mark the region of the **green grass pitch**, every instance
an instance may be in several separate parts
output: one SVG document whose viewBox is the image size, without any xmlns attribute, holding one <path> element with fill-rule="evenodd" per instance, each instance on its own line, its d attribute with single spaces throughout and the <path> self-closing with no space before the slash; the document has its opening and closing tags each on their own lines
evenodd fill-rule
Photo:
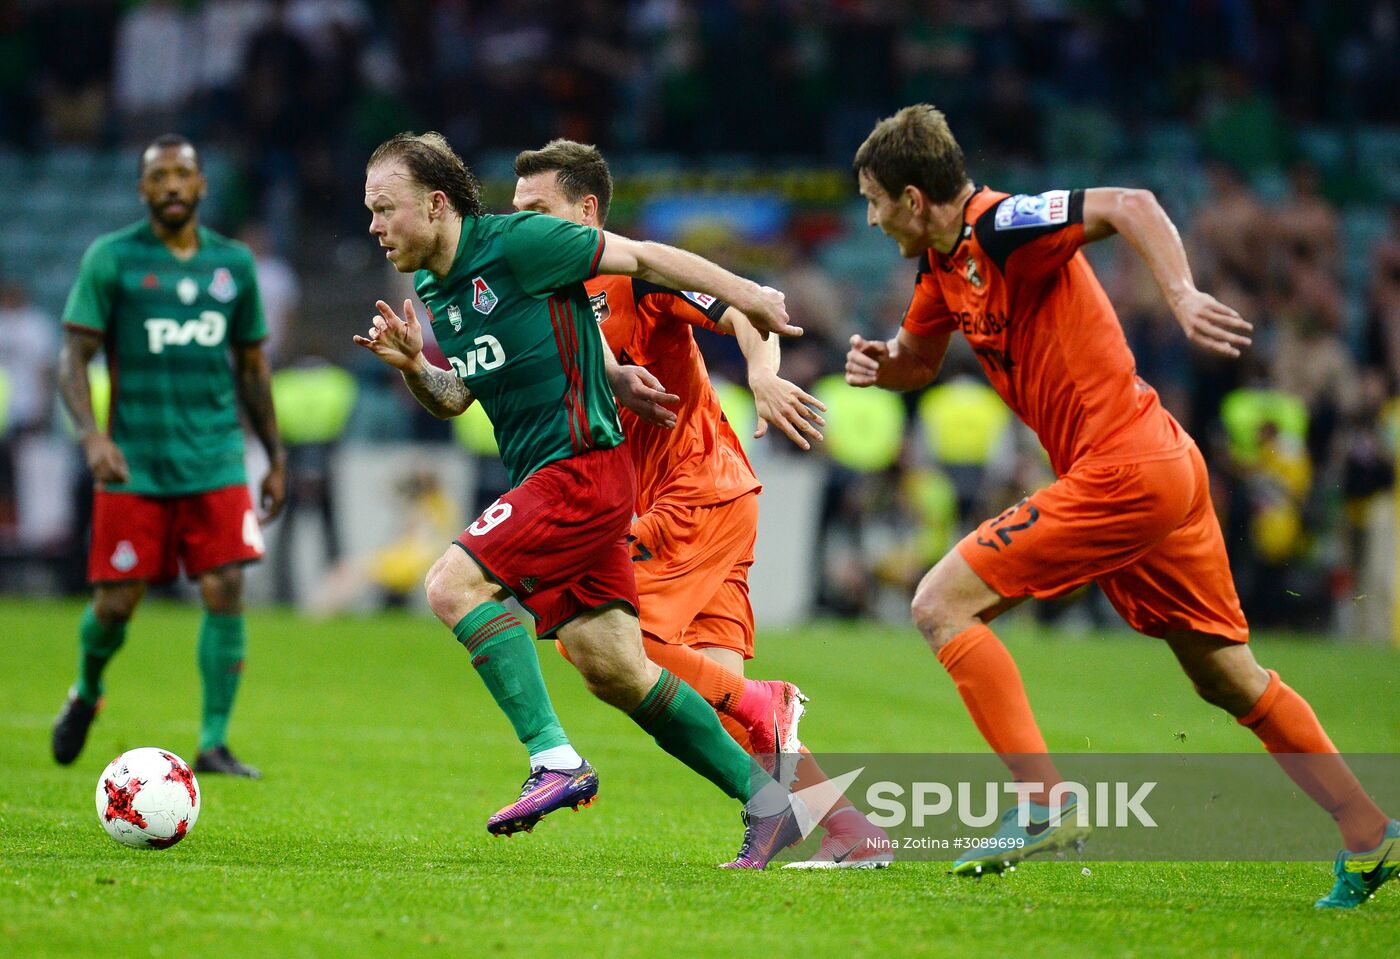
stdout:
<svg viewBox="0 0 1400 959">
<path fill-rule="evenodd" d="M 501 841 L 484 833 L 485 816 L 514 795 L 525 772 L 523 754 L 451 635 L 432 622 L 400 614 L 311 625 L 277 610 L 250 614 L 250 658 L 231 736 L 235 751 L 264 770 L 262 783 L 202 777 L 205 807 L 189 840 L 164 853 L 129 850 L 108 840 L 96 821 L 92 797 L 98 772 L 121 749 L 158 744 L 192 759 L 198 713 L 194 607 L 153 603 L 141 611 L 108 678 L 108 703 L 79 762 L 59 769 L 48 756 L 49 726 L 73 674 L 79 604 L 0 600 L 0 903 L 0 954 L 18 957 L 77 956 L 499 956 L 558 953 L 598 957 L 711 955 L 1370 956 L 1392 953 L 1400 936 L 1400 886 L 1386 886 L 1374 902 L 1352 914 L 1315 913 L 1311 903 L 1332 881 L 1325 864 L 1123 864 L 1033 861 L 1003 880 L 955 881 L 940 863 L 903 863 L 881 872 L 732 874 L 713 867 L 733 854 L 741 834 L 736 807 L 655 748 L 625 717 L 590 699 L 569 666 L 544 645 L 539 648 L 559 712 L 576 743 L 602 773 L 601 800 L 589 811 L 556 813 L 532 834 Z M 791 677 L 813 697 L 803 737 L 815 751 L 979 751 L 984 748 L 944 672 L 911 630 L 842 624 L 762 633 L 752 675 Z M 1006 629 L 1053 751 L 1254 751 L 1254 738 L 1196 698 L 1161 644 L 1125 635 L 1051 640 Z M 1346 751 L 1400 751 L 1400 652 L 1266 637 L 1256 639 L 1256 653 L 1310 699 L 1335 741 Z"/>
</svg>

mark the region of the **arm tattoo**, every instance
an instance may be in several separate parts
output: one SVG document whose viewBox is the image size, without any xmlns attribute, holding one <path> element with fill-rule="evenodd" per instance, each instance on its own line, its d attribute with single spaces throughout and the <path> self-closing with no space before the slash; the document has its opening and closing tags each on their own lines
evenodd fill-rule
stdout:
<svg viewBox="0 0 1400 959">
<path fill-rule="evenodd" d="M 473 399 L 471 393 L 454 373 L 426 364 L 421 372 L 402 372 L 404 382 L 421 405 L 437 418 L 444 419 L 459 415 L 469 406 Z"/>
<path fill-rule="evenodd" d="M 64 404 L 72 418 L 79 437 L 84 437 L 96 430 L 88 371 L 89 364 L 104 343 L 100 335 L 93 333 L 84 333 L 68 330 L 65 335 L 59 359 L 58 374 L 58 388 Z"/>
<path fill-rule="evenodd" d="M 237 347 L 235 351 L 237 363 L 236 378 L 239 398 L 248 415 L 252 428 L 266 451 L 270 461 L 275 464 L 285 461 L 285 455 L 280 438 L 271 392 L 270 371 L 266 356 L 259 343 L 254 345 Z"/>
</svg>

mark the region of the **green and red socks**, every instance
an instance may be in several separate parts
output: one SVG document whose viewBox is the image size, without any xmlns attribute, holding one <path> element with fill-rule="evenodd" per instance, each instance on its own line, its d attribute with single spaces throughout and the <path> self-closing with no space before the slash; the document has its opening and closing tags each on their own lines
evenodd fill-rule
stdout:
<svg viewBox="0 0 1400 959">
<path fill-rule="evenodd" d="M 549 769 L 564 770 L 576 768 L 583 762 L 570 744 L 553 708 L 542 674 L 532 638 L 518 618 L 499 602 L 489 601 L 476 607 L 454 626 L 453 633 L 472 656 L 472 663 L 494 699 L 511 723 L 519 740 L 529 750 L 531 767 L 542 766 Z"/>
<path fill-rule="evenodd" d="M 731 797 L 744 802 L 753 815 L 770 816 L 782 811 L 788 803 L 787 790 L 773 780 L 725 730 L 712 706 L 692 688 L 668 670 L 662 668 L 659 679 L 630 717 L 656 740 L 661 748 L 710 781 Z"/>
</svg>

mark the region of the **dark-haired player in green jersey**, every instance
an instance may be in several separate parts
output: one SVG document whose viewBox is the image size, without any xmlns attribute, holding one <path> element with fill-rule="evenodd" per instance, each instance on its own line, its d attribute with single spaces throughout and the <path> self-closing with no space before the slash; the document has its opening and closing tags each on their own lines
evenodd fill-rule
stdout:
<svg viewBox="0 0 1400 959">
<path fill-rule="evenodd" d="M 399 135 L 379 146 L 367 165 L 365 202 L 372 214 L 370 230 L 399 272 L 413 272 L 436 337 L 453 369 L 437 369 L 423 357 L 423 331 L 408 300 L 402 318 L 381 300 L 372 327 L 355 341 L 400 371 L 416 399 L 437 417 L 456 416 L 478 399 L 490 419 L 514 487 L 484 511 L 431 568 L 426 583 L 430 606 L 472 655 L 472 662 L 530 754 L 531 771 L 518 800 L 491 816 L 487 830 L 501 835 L 530 828 L 553 809 L 590 803 L 597 790 L 597 775 L 570 744 L 554 712 L 529 635 L 501 602 L 512 595 L 536 618 L 539 638 L 558 638 L 594 695 L 629 714 L 665 750 L 745 804 L 746 835 L 732 868 L 759 868 L 802 835 L 796 818 L 805 811 L 730 738 L 708 703 L 689 686 L 645 658 L 637 614 L 637 593 L 627 544 L 636 484 L 605 367 L 604 347 L 583 282 L 597 273 L 624 274 L 719 296 L 741 308 L 761 332 L 794 334 L 779 293 L 736 276 L 693 254 L 530 212 L 497 217 L 483 213 L 475 180 L 441 135 Z"/>
<path fill-rule="evenodd" d="M 52 733 L 54 759 L 66 766 L 79 756 L 101 701 L 103 670 L 124 642 L 127 626 L 148 585 L 173 579 L 180 568 L 199 585 L 205 611 L 198 638 L 198 660 L 205 696 L 195 770 L 257 778 L 258 771 L 234 758 L 227 746 L 227 727 L 243 664 L 246 632 L 242 615 L 243 566 L 264 552 L 259 524 L 277 516 L 286 494 L 285 458 L 273 412 L 268 364 L 260 345 L 267 332 L 249 249 L 197 224 L 197 207 L 207 191 L 198 153 L 185 138 L 171 134 L 154 140 L 141 155 L 138 188 L 149 218 L 98 239 L 88 248 L 64 312 L 65 337 L 60 359 L 59 390 L 75 424 L 95 485 L 88 577 L 95 593 L 81 620 L 79 675 Z M 272 464 L 261 486 L 261 516 L 255 514 L 246 481 L 240 401 Z M 105 433 L 95 423 L 87 367 L 104 347 L 111 378 L 110 424 Z"/>
</svg>

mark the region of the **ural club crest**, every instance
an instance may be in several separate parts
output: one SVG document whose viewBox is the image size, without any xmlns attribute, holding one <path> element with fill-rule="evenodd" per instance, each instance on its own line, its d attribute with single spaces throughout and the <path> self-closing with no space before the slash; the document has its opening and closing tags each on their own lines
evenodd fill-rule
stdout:
<svg viewBox="0 0 1400 959">
<path fill-rule="evenodd" d="M 483 277 L 477 276 L 472 281 L 473 297 L 472 306 L 478 312 L 484 315 L 488 314 L 494 309 L 498 302 L 498 298 L 486 282 Z"/>
<path fill-rule="evenodd" d="M 977 262 L 974 257 L 969 256 L 966 261 L 964 274 L 966 279 L 974 288 L 981 289 L 984 285 L 984 280 L 978 268 Z"/>
<path fill-rule="evenodd" d="M 208 293 L 216 300 L 222 303 L 229 303 L 237 297 L 238 289 L 230 271 L 226 268 L 220 267 L 214 271 L 213 279 L 208 288 Z"/>
<path fill-rule="evenodd" d="M 455 332 L 460 332 L 463 322 L 460 308 L 456 304 L 448 305 L 447 312 L 447 317 L 452 327 Z"/>
<path fill-rule="evenodd" d="M 593 310 L 596 322 L 600 324 L 606 321 L 610 316 L 610 307 L 608 303 L 607 291 L 603 290 L 590 296 L 590 304 Z"/>
</svg>

